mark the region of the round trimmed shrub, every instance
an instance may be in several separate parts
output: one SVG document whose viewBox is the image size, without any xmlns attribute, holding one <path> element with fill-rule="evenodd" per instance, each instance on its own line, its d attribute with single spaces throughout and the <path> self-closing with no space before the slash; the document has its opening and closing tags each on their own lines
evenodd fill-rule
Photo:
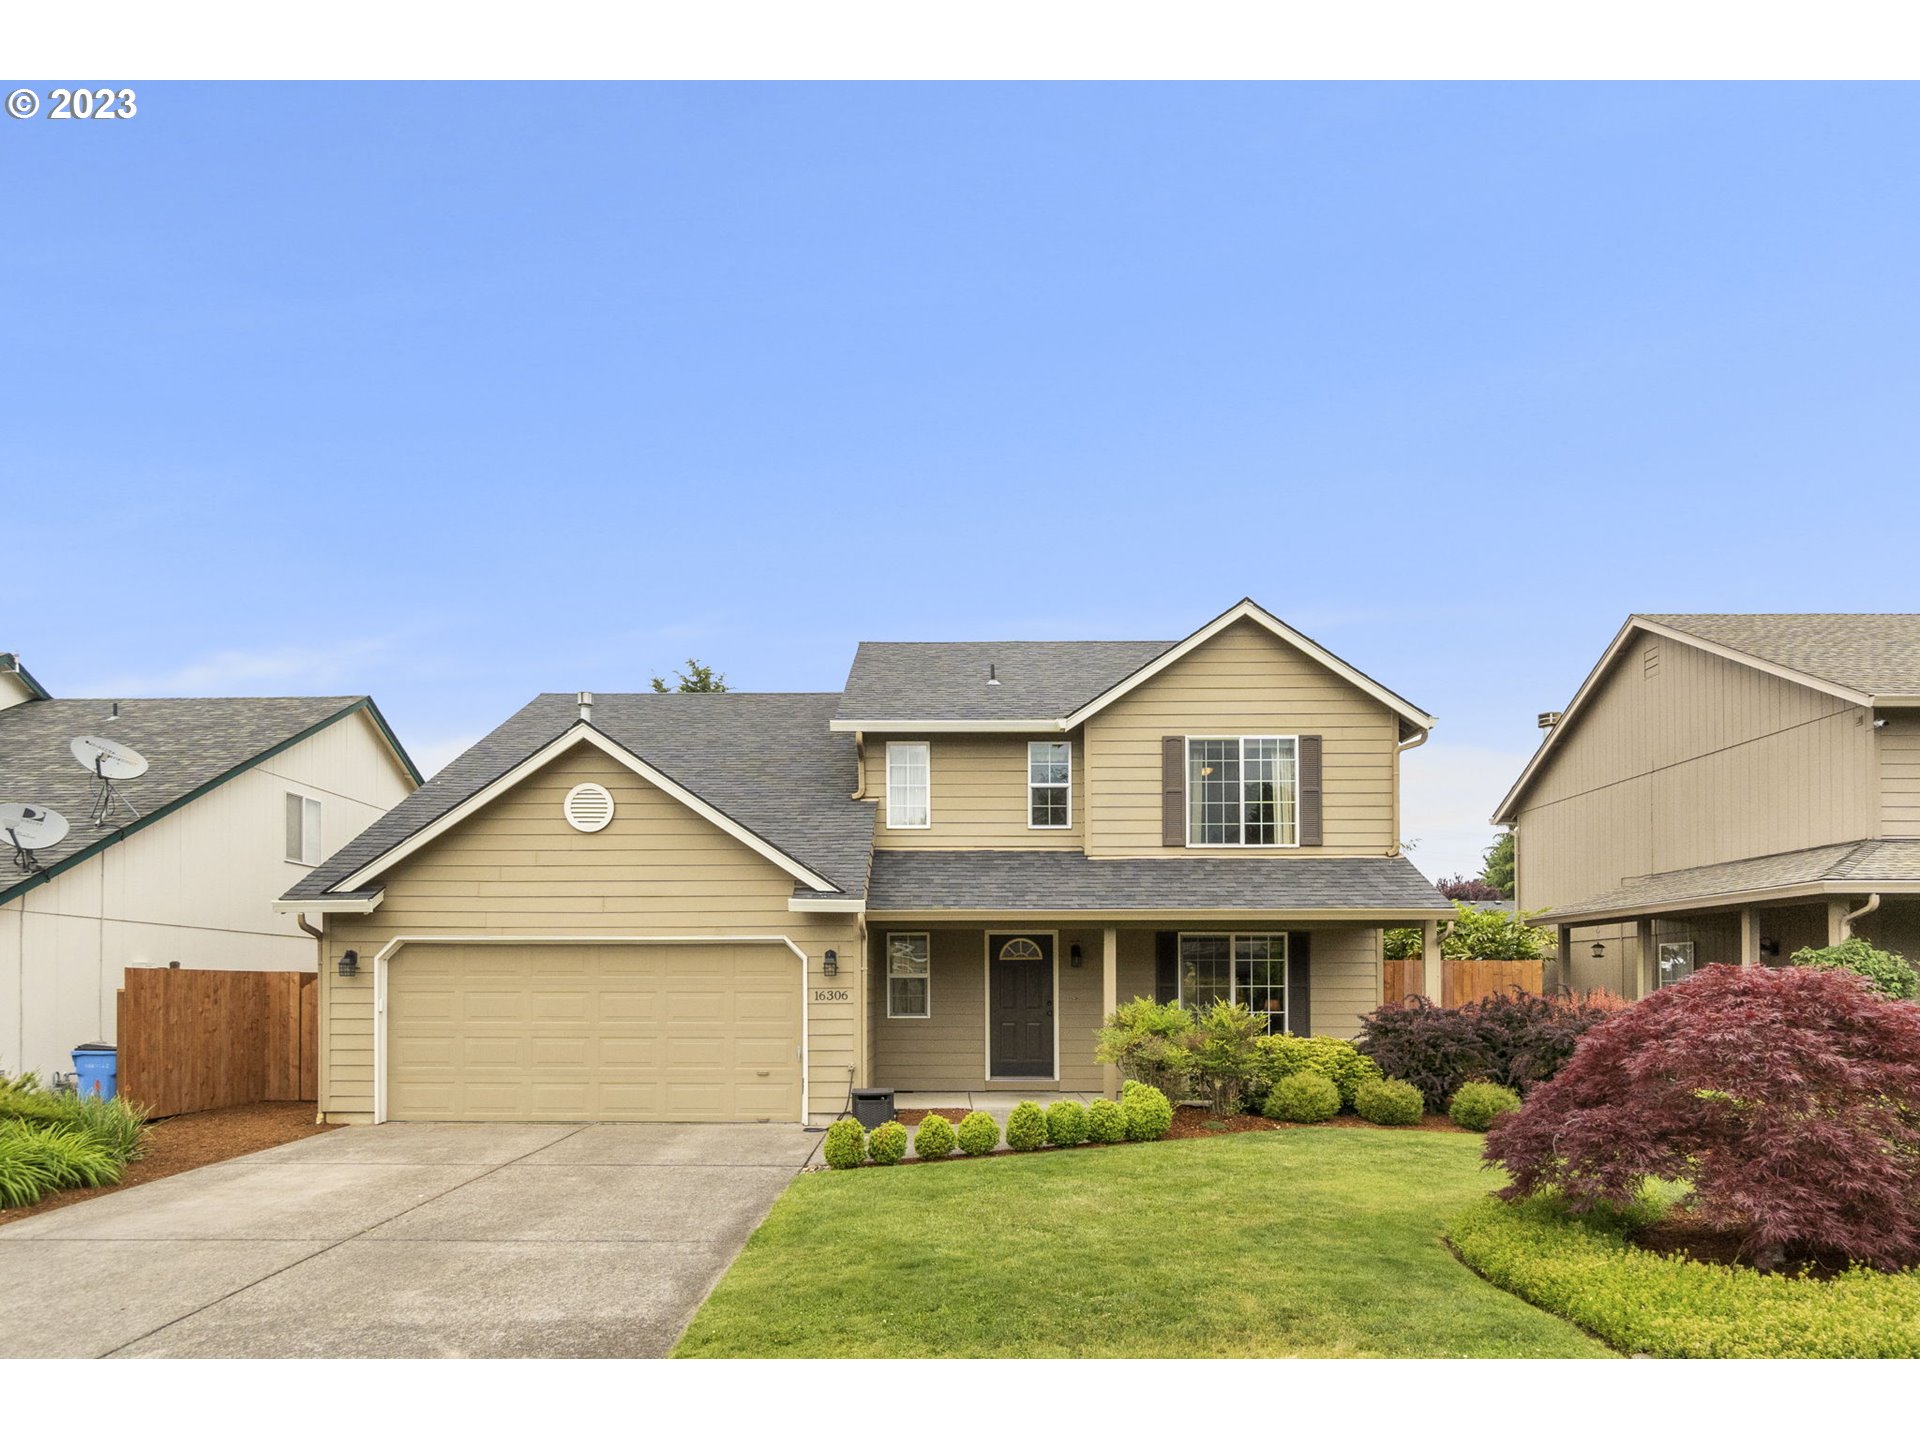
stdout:
<svg viewBox="0 0 1920 1440">
<path fill-rule="evenodd" d="M 1424 1112 L 1424 1103 L 1420 1090 L 1408 1082 L 1397 1080 L 1381 1080 L 1364 1083 L 1356 1092 L 1355 1109 L 1361 1117 L 1376 1125 L 1389 1126 L 1409 1126 L 1418 1124 Z"/>
<path fill-rule="evenodd" d="M 1486 1082 L 1467 1082 L 1456 1091 L 1449 1108 L 1449 1118 L 1465 1129 L 1482 1132 L 1487 1131 L 1498 1116 L 1519 1109 L 1522 1102 L 1517 1093 L 1510 1088 Z"/>
<path fill-rule="evenodd" d="M 1125 1118 L 1119 1103 L 1105 1098 L 1091 1102 L 1088 1108 L 1088 1138 L 1095 1143 L 1119 1143 L 1127 1139 Z"/>
<path fill-rule="evenodd" d="M 951 1154 L 958 1146 L 954 1125 L 942 1115 L 930 1113 L 921 1120 L 914 1133 L 913 1142 L 914 1154 L 924 1160 L 942 1159 Z"/>
<path fill-rule="evenodd" d="M 1000 1136 L 999 1127 L 991 1115 L 986 1112 L 977 1110 L 968 1114 L 957 1128 L 957 1139 L 960 1149 L 970 1156 L 981 1156 L 991 1153 L 997 1146 Z"/>
<path fill-rule="evenodd" d="M 874 1128 L 867 1136 L 869 1158 L 877 1165 L 895 1165 L 906 1156 L 908 1145 L 908 1133 L 904 1125 L 897 1121 L 888 1121 Z"/>
<path fill-rule="evenodd" d="M 1024 1101 L 1017 1104 L 1009 1116 L 1006 1129 L 1007 1144 L 1016 1151 L 1032 1151 L 1042 1147 L 1047 1142 L 1048 1128 L 1045 1113 L 1036 1102 Z"/>
<path fill-rule="evenodd" d="M 823 1146 L 823 1156 L 830 1167 L 836 1169 L 856 1168 L 862 1164 L 866 1155 L 866 1133 L 858 1121 L 850 1117 L 844 1117 L 833 1122 L 828 1128 Z"/>
<path fill-rule="evenodd" d="M 1279 1080 L 1269 1093 L 1262 1111 L 1270 1119 L 1307 1124 L 1321 1123 L 1334 1117 L 1341 1110 L 1341 1094 L 1335 1082 L 1317 1071 L 1303 1070 Z"/>
<path fill-rule="evenodd" d="M 1343 1107 L 1351 1108 L 1359 1085 L 1386 1077 L 1378 1065 L 1348 1041 L 1326 1036 L 1300 1036 L 1283 1034 L 1264 1037 L 1256 1042 L 1257 1059 L 1254 1092 L 1263 1096 L 1275 1085 L 1290 1075 L 1306 1071 L 1319 1073 L 1337 1085 Z"/>
<path fill-rule="evenodd" d="M 1158 1140 L 1169 1132 L 1173 1123 L 1173 1108 L 1166 1095 L 1156 1087 L 1130 1081 L 1125 1089 L 1120 1103 L 1127 1139 L 1138 1141 Z"/>
<path fill-rule="evenodd" d="M 1089 1132 L 1089 1123 L 1087 1109 L 1077 1101 L 1062 1100 L 1051 1103 L 1046 1109 L 1046 1122 L 1049 1142 L 1056 1147 L 1076 1146 L 1087 1140 Z"/>
</svg>

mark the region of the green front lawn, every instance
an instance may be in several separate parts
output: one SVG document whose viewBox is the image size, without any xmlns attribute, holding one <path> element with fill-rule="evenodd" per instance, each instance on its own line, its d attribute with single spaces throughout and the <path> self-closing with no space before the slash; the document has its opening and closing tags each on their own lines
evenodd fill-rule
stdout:
<svg viewBox="0 0 1920 1440">
<path fill-rule="evenodd" d="M 1595 1356 L 1610 1353 L 1579 1330 L 1481 1281 L 1449 1253 L 1440 1237 L 1446 1222 L 1491 1186 L 1478 1164 L 1479 1137 L 1441 1132 L 1308 1129 L 802 1176 L 790 1187 L 690 1326 L 676 1353 L 683 1356 Z"/>
</svg>

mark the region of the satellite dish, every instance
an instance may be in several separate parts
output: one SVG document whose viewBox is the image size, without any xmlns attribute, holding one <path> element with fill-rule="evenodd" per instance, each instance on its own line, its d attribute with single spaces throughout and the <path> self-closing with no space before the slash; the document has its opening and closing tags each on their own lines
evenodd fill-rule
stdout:
<svg viewBox="0 0 1920 1440">
<path fill-rule="evenodd" d="M 17 803 L 0 804 L 0 832 L 13 847 L 15 866 L 23 871 L 31 872 L 41 868 L 32 852 L 57 845 L 69 834 L 69 823 L 64 816 L 48 808 Z"/>
<path fill-rule="evenodd" d="M 104 780 L 130 780 L 145 774 L 150 763 L 132 747 L 99 737 L 79 736 L 71 741 L 70 749 L 76 760 L 91 773 Z"/>
</svg>

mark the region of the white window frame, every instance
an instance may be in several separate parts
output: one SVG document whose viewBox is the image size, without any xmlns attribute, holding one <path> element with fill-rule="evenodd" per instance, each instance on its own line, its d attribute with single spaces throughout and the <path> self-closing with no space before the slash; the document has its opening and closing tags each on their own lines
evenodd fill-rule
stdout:
<svg viewBox="0 0 1920 1440">
<path fill-rule="evenodd" d="M 886 1013 L 889 1020 L 923 1020 L 931 1018 L 931 933 L 923 931 L 896 931 L 883 934 L 883 980 L 886 990 Z M 903 979 L 924 979 L 925 1010 L 918 1014 L 897 1012 L 894 1007 L 893 981 L 896 977 L 891 973 L 893 940 L 917 938 L 924 942 L 927 961 L 926 973 L 923 977 L 909 976 L 897 977 Z"/>
<path fill-rule="evenodd" d="M 319 864 L 324 857 L 323 822 L 323 804 L 320 799 L 300 792 L 285 792 L 283 804 L 283 837 L 286 823 L 295 802 L 299 804 L 301 819 L 300 853 L 296 855 L 291 853 L 284 854 L 284 859 L 290 863 L 310 868 Z"/>
<path fill-rule="evenodd" d="M 1300 848 L 1300 788 L 1299 784 L 1300 738 L 1298 734 L 1255 734 L 1251 735 L 1186 735 L 1183 753 L 1185 801 L 1186 843 L 1188 848 L 1254 849 L 1283 849 Z M 1292 746 L 1294 804 L 1291 840 L 1277 838 L 1271 842 L 1202 842 L 1193 840 L 1192 745 L 1196 742 L 1235 741 L 1239 746 L 1241 780 L 1239 794 L 1241 833 L 1245 835 L 1245 746 L 1250 741 L 1289 742 Z M 1276 813 L 1276 836 L 1281 832 Z"/>
<path fill-rule="evenodd" d="M 1073 747 L 1070 740 L 1029 740 L 1027 748 L 1027 776 L 1026 799 L 1027 829 L 1032 830 L 1050 831 L 1069 830 L 1073 827 Z M 1063 788 L 1055 783 L 1036 784 L 1033 778 L 1034 768 L 1034 749 L 1039 746 L 1064 746 L 1067 758 L 1067 779 L 1065 783 L 1065 820 L 1057 824 L 1037 824 L 1033 821 L 1035 789 L 1053 790 Z"/>
<path fill-rule="evenodd" d="M 886 829 L 922 830 L 931 828 L 931 746 L 929 741 L 887 742 L 885 754 L 887 811 Z M 917 824 L 900 823 L 896 819 L 894 756 L 896 750 L 906 753 L 915 750 L 925 753 L 925 820 Z"/>
<path fill-rule="evenodd" d="M 1188 1003 L 1184 991 L 1184 942 L 1187 938 L 1228 940 L 1229 1001 L 1242 1003 L 1237 978 L 1237 958 L 1234 954 L 1236 942 L 1244 938 L 1261 938 L 1280 941 L 1279 963 L 1282 967 L 1282 1008 L 1278 1013 L 1281 1031 L 1269 1033 L 1291 1033 L 1290 1026 L 1292 991 L 1290 980 L 1291 949 L 1290 938 L 1287 931 L 1254 930 L 1235 932 L 1209 931 L 1176 932 L 1176 997 L 1183 1006 Z M 1267 1015 L 1275 1012 L 1255 1011 L 1254 1014 Z"/>
</svg>

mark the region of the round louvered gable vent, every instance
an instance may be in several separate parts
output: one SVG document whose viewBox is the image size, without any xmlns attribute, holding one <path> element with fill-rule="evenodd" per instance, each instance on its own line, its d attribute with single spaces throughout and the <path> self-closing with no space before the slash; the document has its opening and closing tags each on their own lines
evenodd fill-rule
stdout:
<svg viewBox="0 0 1920 1440">
<path fill-rule="evenodd" d="M 563 813 L 568 823 L 577 830 L 590 833 L 604 829 L 611 822 L 614 812 L 614 803 L 610 792 L 602 786 L 594 783 L 582 783 L 569 791 L 563 803 Z"/>
</svg>

